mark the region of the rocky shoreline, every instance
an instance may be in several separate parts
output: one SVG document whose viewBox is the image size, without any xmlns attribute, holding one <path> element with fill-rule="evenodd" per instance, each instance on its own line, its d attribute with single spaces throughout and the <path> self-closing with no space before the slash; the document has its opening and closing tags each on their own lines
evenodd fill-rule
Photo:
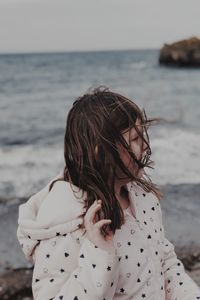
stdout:
<svg viewBox="0 0 200 300">
<path fill-rule="evenodd" d="M 0 300 L 33 300 L 32 296 L 31 285 L 33 267 L 27 268 L 8 269 L 5 273 L 0 276 Z M 191 278 L 196 282 L 199 287 L 200 285 L 200 247 L 194 246 L 194 245 L 188 248 L 183 248 L 175 249 L 178 257 L 183 262 L 186 271 Z"/>
</svg>

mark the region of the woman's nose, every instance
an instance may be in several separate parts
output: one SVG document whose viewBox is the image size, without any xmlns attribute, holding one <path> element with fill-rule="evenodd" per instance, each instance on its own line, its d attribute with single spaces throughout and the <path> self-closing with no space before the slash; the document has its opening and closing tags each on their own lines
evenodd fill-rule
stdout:
<svg viewBox="0 0 200 300">
<path fill-rule="evenodd" d="M 143 143 L 143 151 L 146 151 L 148 149 L 148 145 L 144 142 Z"/>
</svg>

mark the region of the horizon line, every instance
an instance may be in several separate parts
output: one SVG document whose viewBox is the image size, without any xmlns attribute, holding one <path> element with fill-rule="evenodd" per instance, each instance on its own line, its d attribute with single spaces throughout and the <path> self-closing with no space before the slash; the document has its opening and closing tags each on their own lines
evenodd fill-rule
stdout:
<svg viewBox="0 0 200 300">
<path fill-rule="evenodd" d="M 0 52 L 1 57 L 2 56 L 9 55 L 31 55 L 50 54 L 62 54 L 81 53 L 106 52 L 113 52 L 132 51 L 136 51 L 155 50 L 160 50 L 160 48 L 152 48 L 148 47 L 150 48 L 131 48 L 113 49 L 100 49 L 76 50 L 50 50 L 32 51 L 20 51 L 14 52 L 16 51 L 6 52 Z"/>
</svg>

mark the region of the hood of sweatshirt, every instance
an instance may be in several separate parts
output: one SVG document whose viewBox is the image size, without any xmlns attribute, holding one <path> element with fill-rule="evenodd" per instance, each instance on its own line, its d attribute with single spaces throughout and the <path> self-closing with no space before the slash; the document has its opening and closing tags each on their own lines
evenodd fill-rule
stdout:
<svg viewBox="0 0 200 300">
<path fill-rule="evenodd" d="M 79 216 L 85 211 L 84 206 L 84 202 L 86 198 L 86 192 L 78 189 L 79 188 L 65 181 L 59 181 L 55 182 L 50 192 L 49 187 L 52 181 L 60 177 L 60 174 L 54 178 L 43 188 L 35 194 L 30 197 L 24 204 L 19 205 L 18 214 L 18 219 L 17 238 L 27 259 L 32 260 L 33 259 L 32 255 L 37 244 L 42 240 L 48 239 L 60 235 L 64 235 L 70 232 L 76 231 L 83 222 L 83 218 Z M 76 191 L 75 195 L 73 191 Z"/>
<path fill-rule="evenodd" d="M 32 261 L 35 248 L 40 241 L 73 232 L 78 229 L 83 222 L 83 217 L 80 216 L 85 212 L 84 204 L 87 193 L 76 186 L 64 181 L 59 181 L 55 182 L 50 192 L 49 187 L 52 181 L 60 177 L 60 174 L 54 178 L 41 190 L 29 198 L 26 203 L 19 205 L 18 216 L 18 221 L 17 238 L 27 259 Z M 127 184 L 128 191 L 130 189 L 129 184 Z"/>
</svg>

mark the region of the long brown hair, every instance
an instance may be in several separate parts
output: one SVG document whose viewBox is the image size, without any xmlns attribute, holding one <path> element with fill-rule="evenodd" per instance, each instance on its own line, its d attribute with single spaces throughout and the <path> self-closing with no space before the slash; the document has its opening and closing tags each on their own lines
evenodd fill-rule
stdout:
<svg viewBox="0 0 200 300">
<path fill-rule="evenodd" d="M 106 236 L 108 227 L 115 233 L 115 229 L 120 229 L 125 220 L 123 211 L 115 195 L 114 185 L 117 177 L 116 168 L 120 168 L 130 181 L 134 181 L 146 191 L 154 193 L 160 201 L 162 193 L 146 173 L 140 179 L 132 174 L 122 161 L 116 144 L 119 144 L 126 149 L 139 168 L 147 167 L 153 169 L 153 162 L 150 158 L 152 152 L 149 143 L 149 137 L 147 131 L 149 126 L 160 121 L 160 118 L 148 119 L 144 109 L 140 109 L 133 101 L 104 87 L 100 86 L 92 91 L 85 94 L 74 101 L 72 108 L 68 111 L 64 141 L 64 153 L 65 165 L 63 173 L 63 177 L 55 180 L 51 183 L 49 191 L 57 180 L 64 180 L 78 187 L 82 190 L 87 192 L 87 198 L 85 201 L 86 212 L 96 199 L 102 199 L 102 208 L 101 217 L 112 220 L 111 225 L 104 225 L 102 229 L 102 234 Z M 133 128 L 134 127 L 138 134 L 148 146 L 148 150 L 145 157 L 140 160 L 138 160 L 122 135 L 123 131 Z M 143 127 L 143 132 L 139 131 L 136 125 L 136 119 L 140 120 Z M 98 216 L 100 220 L 100 212 Z"/>
</svg>

